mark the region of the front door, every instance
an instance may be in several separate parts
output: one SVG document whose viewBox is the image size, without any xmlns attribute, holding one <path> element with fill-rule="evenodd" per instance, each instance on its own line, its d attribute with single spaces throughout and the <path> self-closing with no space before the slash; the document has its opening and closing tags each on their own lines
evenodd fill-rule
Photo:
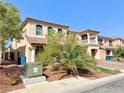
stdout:
<svg viewBox="0 0 124 93">
<path fill-rule="evenodd" d="M 91 49 L 91 55 L 94 59 L 95 58 L 97 51 L 97 49 Z"/>
</svg>

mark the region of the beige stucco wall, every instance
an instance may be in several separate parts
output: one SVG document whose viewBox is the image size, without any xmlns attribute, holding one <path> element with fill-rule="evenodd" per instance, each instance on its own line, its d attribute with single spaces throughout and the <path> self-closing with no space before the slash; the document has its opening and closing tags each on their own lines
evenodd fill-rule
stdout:
<svg viewBox="0 0 124 93">
<path fill-rule="evenodd" d="M 28 48 L 32 47 L 27 41 L 25 37 L 23 37 L 25 38 L 19 41 L 21 42 L 16 42 L 15 39 L 12 43 L 11 52 L 12 52 L 16 53 L 14 54 L 15 58 L 14 56 L 16 62 L 18 59 L 18 52 L 19 50 L 19 54 L 25 55 L 26 57 L 26 62 L 30 62 L 30 57 L 29 59 L 31 52 L 30 54 L 30 49 Z"/>
<path fill-rule="evenodd" d="M 57 29 L 62 29 L 62 31 L 66 33 L 67 31 L 68 30 L 62 27 L 55 26 L 51 25 L 53 26 L 46 24 L 41 24 L 31 22 L 27 23 L 27 24 L 23 30 L 27 36 L 34 37 L 38 37 L 45 38 L 48 33 L 48 29 L 46 28 L 51 27 L 57 32 Z M 36 25 L 41 25 L 42 27 L 42 35 L 38 36 L 40 35 L 36 35 Z"/>
<path fill-rule="evenodd" d="M 105 60 L 106 56 L 106 50 L 101 49 L 99 50 L 100 54 L 100 58 L 101 60 Z"/>
<path fill-rule="evenodd" d="M 19 53 L 25 55 L 26 57 L 26 62 L 30 62 L 31 60 L 30 59 L 31 55 L 30 57 L 31 53 L 31 51 L 32 50 L 28 49 L 32 47 L 28 42 L 25 36 L 25 34 L 31 34 L 29 33 L 23 33 L 23 39 L 19 40 L 21 41 L 19 42 L 15 40 L 13 40 L 11 50 L 11 52 L 14 52 L 14 57 L 15 61 L 18 61 L 18 50 L 19 52 Z M 30 30 L 29 28 L 29 24 L 27 24 L 23 29 L 23 31 Z"/>
</svg>

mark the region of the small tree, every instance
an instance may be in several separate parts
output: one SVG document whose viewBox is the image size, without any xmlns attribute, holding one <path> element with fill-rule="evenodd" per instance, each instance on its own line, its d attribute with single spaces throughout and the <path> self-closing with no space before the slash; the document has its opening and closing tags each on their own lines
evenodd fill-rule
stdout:
<svg viewBox="0 0 124 93">
<path fill-rule="evenodd" d="M 56 34 L 56 31 L 52 29 L 49 31 L 49 35 L 47 37 L 47 44 L 43 46 L 44 51 L 43 52 L 39 52 L 36 57 L 36 59 L 39 63 L 39 61 L 44 63 L 44 65 L 53 64 L 55 60 L 55 56 L 57 52 L 58 54 L 58 51 L 60 43 L 60 36 L 57 32 Z"/>
<path fill-rule="evenodd" d="M 20 22 L 20 15 L 19 11 L 15 6 L 10 3 L 3 1 L 5 0 L 0 0 L 0 38 L 2 39 L 0 43 L 2 44 L 2 48 L 4 48 L 4 43 L 6 38 L 10 38 L 12 42 L 13 39 L 17 39 L 18 40 L 22 38 L 21 32 L 21 28 L 19 24 L 20 24 L 21 20 Z"/>
<path fill-rule="evenodd" d="M 117 61 L 121 61 L 122 58 L 124 58 L 124 46 L 121 46 L 119 47 L 115 50 L 114 56 L 119 60 Z"/>
</svg>

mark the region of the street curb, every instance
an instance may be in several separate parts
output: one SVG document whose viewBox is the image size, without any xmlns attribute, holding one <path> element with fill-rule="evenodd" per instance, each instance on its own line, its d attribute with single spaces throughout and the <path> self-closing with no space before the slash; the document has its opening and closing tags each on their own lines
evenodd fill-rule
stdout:
<svg viewBox="0 0 124 93">
<path fill-rule="evenodd" d="M 25 89 L 19 90 L 8 92 L 9 93 L 80 93 L 88 91 L 101 86 L 114 82 L 119 80 L 124 79 L 124 73 L 120 73 L 115 75 L 114 75 L 98 79 L 94 80 L 88 80 L 84 78 L 80 77 L 76 78 L 78 79 L 74 78 L 71 78 L 63 80 L 58 81 L 54 81 L 48 84 L 53 87 L 45 87 L 46 90 L 40 90 L 36 92 L 36 90 L 40 87 L 36 86 L 38 87 L 34 86 L 35 87 L 37 87 L 32 89 L 27 87 Z"/>
<path fill-rule="evenodd" d="M 84 85 L 84 84 L 77 87 L 71 89 L 63 90 L 63 92 L 61 93 L 76 93 L 85 92 L 89 90 L 91 90 L 98 87 L 111 83 L 115 81 L 117 81 L 123 79 L 124 79 L 124 73 L 120 73 L 120 74 L 110 76 L 102 78 L 96 80 L 92 80 L 94 81 L 88 83 Z"/>
</svg>

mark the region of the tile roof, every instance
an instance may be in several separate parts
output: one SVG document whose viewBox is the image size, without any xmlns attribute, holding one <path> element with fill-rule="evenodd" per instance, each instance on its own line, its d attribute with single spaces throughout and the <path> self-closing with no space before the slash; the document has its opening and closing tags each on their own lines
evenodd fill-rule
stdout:
<svg viewBox="0 0 124 93">
<path fill-rule="evenodd" d="M 114 40 L 110 37 L 98 36 L 99 39 L 103 39 L 112 40 Z"/>
<path fill-rule="evenodd" d="M 46 43 L 46 39 L 44 38 L 32 37 L 26 37 L 28 42 L 31 44 L 45 44 Z"/>
<path fill-rule="evenodd" d="M 89 29 L 85 29 L 87 30 L 84 30 L 80 32 L 78 32 L 80 35 L 88 33 L 93 33 L 97 34 L 101 32 Z"/>
</svg>

